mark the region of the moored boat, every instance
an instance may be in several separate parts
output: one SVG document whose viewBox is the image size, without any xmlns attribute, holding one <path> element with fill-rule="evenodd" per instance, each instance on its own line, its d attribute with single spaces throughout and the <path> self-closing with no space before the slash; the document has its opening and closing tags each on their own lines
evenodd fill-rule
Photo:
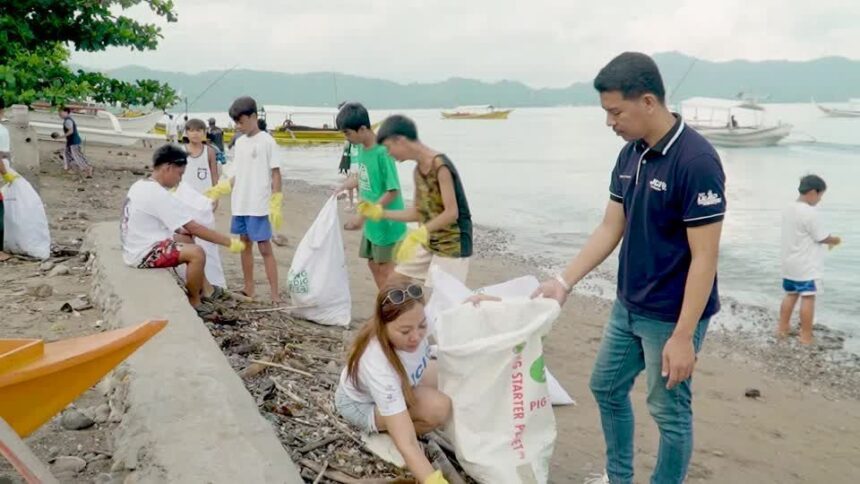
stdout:
<svg viewBox="0 0 860 484">
<path fill-rule="evenodd" d="M 765 120 L 765 108 L 751 100 L 737 100 L 698 97 L 688 99 L 682 102 L 680 112 L 686 123 L 695 129 L 714 145 L 725 147 L 759 147 L 775 145 L 790 134 L 793 128 L 791 124 L 779 122 L 771 124 Z"/>
<path fill-rule="evenodd" d="M 476 105 L 472 106 L 460 106 L 451 111 L 441 111 L 443 119 L 499 119 L 497 120 L 507 119 L 513 109 L 498 109 L 491 105 Z"/>
<path fill-rule="evenodd" d="M 93 335 L 47 343 L 39 339 L 0 339 L 0 415 L 21 437 L 26 436 L 63 409 L 69 403 L 94 384 L 164 327 L 167 321 L 146 321 L 137 326 L 109 331 Z"/>
<path fill-rule="evenodd" d="M 267 120 L 267 130 L 277 143 L 284 146 L 322 144 L 329 143 L 345 143 L 345 135 L 336 128 L 336 116 L 339 110 L 328 108 L 300 107 L 273 105 L 264 105 L 259 114 L 260 118 Z M 224 143 L 230 143 L 236 133 L 232 127 L 222 128 L 224 133 Z M 164 136 L 165 132 L 165 125 L 159 122 L 154 128 L 153 133 Z"/>
<path fill-rule="evenodd" d="M 70 104 L 71 113 L 79 129 L 84 128 L 89 128 L 105 130 L 119 130 L 127 132 L 138 132 L 143 133 L 151 131 L 164 115 L 162 111 L 154 111 L 146 113 L 129 111 L 116 115 L 95 105 Z M 53 124 L 60 124 L 60 119 L 57 110 L 50 105 L 38 103 L 34 103 L 33 108 L 29 113 L 30 121 Z"/>
<path fill-rule="evenodd" d="M 130 146 L 142 140 L 155 141 L 164 141 L 164 135 L 158 135 L 146 132 L 132 132 L 128 131 L 83 127 L 78 126 L 78 131 L 83 140 L 86 144 L 97 144 L 111 146 Z M 59 136 L 63 131 L 63 127 L 59 120 L 55 122 L 42 122 L 32 121 L 28 124 L 34 129 L 41 140 L 54 140 L 58 139 L 62 140 L 63 137 L 55 138 L 55 134 Z"/>
<path fill-rule="evenodd" d="M 850 99 L 847 107 L 840 107 L 826 106 L 816 103 L 813 99 L 813 102 L 820 111 L 830 117 L 845 118 L 860 118 L 860 99 Z"/>
</svg>

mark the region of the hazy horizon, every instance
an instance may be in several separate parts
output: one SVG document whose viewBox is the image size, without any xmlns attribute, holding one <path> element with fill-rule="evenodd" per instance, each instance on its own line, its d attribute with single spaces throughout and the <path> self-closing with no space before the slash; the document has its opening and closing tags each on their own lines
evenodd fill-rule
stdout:
<svg viewBox="0 0 860 484">
<path fill-rule="evenodd" d="M 130 65 L 190 74 L 228 69 L 238 64 L 239 68 L 279 73 L 333 72 L 405 83 L 439 82 L 454 77 L 480 80 L 485 82 L 516 81 L 538 88 L 562 87 L 592 79 L 601 66 L 620 52 L 631 49 L 651 53 L 674 51 L 711 62 L 779 60 L 802 61 L 826 57 L 860 58 L 860 43 L 856 42 L 856 19 L 860 17 L 860 2 L 821 0 L 817 2 L 762 0 L 753 3 L 737 0 L 709 4 L 694 0 L 653 0 L 644 12 L 639 3 L 629 0 L 601 4 L 598 9 L 578 0 L 536 0 L 527 3 L 510 0 L 435 0 L 429 8 L 422 0 L 374 0 L 364 3 L 336 0 L 329 2 L 280 3 L 269 0 L 250 0 L 242 4 L 226 0 L 183 0 L 176 5 L 179 22 L 167 24 L 140 4 L 121 14 L 162 26 L 163 37 L 157 50 L 140 52 L 114 48 L 98 53 L 73 52 L 70 62 L 102 71 Z"/>
</svg>

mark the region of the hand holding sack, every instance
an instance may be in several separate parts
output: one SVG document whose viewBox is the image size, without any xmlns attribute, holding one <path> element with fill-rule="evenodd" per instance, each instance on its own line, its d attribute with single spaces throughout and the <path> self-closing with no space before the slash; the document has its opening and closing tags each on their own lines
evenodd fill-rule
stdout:
<svg viewBox="0 0 860 484">
<path fill-rule="evenodd" d="M 373 204 L 366 201 L 361 201 L 356 207 L 357 213 L 368 219 L 372 221 L 379 221 L 383 218 L 384 212 L 383 207 L 379 204 Z"/>
<path fill-rule="evenodd" d="M 442 474 L 441 470 L 437 470 L 425 479 L 423 484 L 449 484 Z"/>
<path fill-rule="evenodd" d="M 232 190 L 232 186 L 229 180 L 224 179 L 214 186 L 208 189 L 204 192 L 204 196 L 214 201 L 217 200 L 223 196 L 230 194 Z"/>
<path fill-rule="evenodd" d="M 395 255 L 395 262 L 402 263 L 411 261 L 416 255 L 418 247 L 422 246 L 426 247 L 429 243 L 429 235 L 426 226 L 422 226 L 417 229 L 411 230 L 400 244 Z"/>
<path fill-rule="evenodd" d="M 246 244 L 238 238 L 231 238 L 230 244 L 228 250 L 232 253 L 240 253 L 245 250 Z"/>
<path fill-rule="evenodd" d="M 20 175 L 12 171 L 7 171 L 2 177 L 4 181 L 8 184 L 10 184 L 14 182 L 17 178 L 20 178 Z"/>
</svg>

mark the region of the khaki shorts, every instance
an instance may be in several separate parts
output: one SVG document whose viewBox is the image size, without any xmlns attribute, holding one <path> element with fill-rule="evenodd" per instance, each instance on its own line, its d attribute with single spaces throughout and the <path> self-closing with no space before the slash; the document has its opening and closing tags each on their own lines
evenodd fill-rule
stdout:
<svg viewBox="0 0 860 484">
<path fill-rule="evenodd" d="M 359 247 L 359 258 L 367 259 L 379 264 L 389 263 L 394 261 L 394 254 L 397 244 L 385 246 L 378 245 L 371 242 L 363 235 Z"/>
<path fill-rule="evenodd" d="M 395 272 L 410 278 L 422 281 L 426 287 L 432 287 L 432 280 L 430 280 L 429 273 L 431 266 L 436 266 L 465 284 L 469 268 L 469 258 L 458 258 L 444 257 L 431 253 L 424 246 L 419 246 L 414 257 L 411 261 L 404 263 L 399 263 L 395 268 Z"/>
</svg>

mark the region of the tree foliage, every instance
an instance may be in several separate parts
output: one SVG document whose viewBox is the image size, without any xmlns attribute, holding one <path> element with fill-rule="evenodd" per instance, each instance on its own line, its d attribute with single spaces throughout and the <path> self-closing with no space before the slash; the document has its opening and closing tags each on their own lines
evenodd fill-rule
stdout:
<svg viewBox="0 0 860 484">
<path fill-rule="evenodd" d="M 170 22 L 177 21 L 172 0 L 0 0 L 0 94 L 7 104 L 20 103 L 29 105 L 36 101 L 45 101 L 57 105 L 67 102 L 89 99 L 105 103 L 119 103 L 124 106 L 139 106 L 152 105 L 163 110 L 178 100 L 175 90 L 155 80 L 139 80 L 132 83 L 112 79 L 102 74 L 80 70 L 72 71 L 68 66 L 70 48 L 80 51 L 101 51 L 109 47 L 127 47 L 139 51 L 155 49 L 161 36 L 161 28 L 153 24 L 142 23 L 115 13 L 143 3 L 154 13 Z"/>
</svg>

